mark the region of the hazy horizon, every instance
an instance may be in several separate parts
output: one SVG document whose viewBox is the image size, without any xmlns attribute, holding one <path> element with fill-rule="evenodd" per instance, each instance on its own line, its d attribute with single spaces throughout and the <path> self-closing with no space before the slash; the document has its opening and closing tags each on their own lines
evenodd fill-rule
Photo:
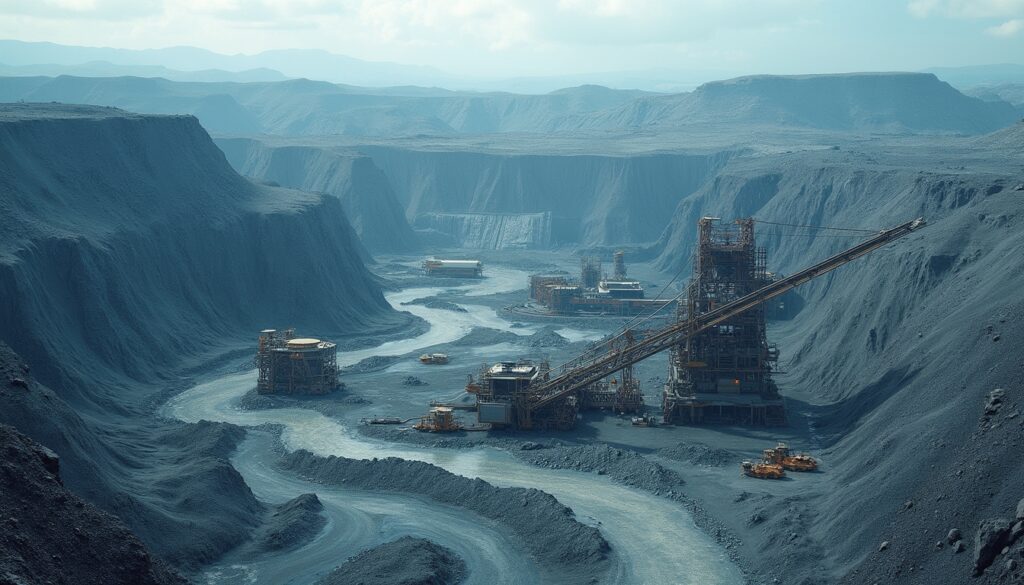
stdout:
<svg viewBox="0 0 1024 585">
<path fill-rule="evenodd" d="M 588 3 L 576 0 L 502 2 L 487 0 L 444 2 L 406 0 L 342 3 L 324 0 L 280 1 L 204 1 L 47 0 L 31 3 L 0 0 L 0 38 L 78 46 L 141 50 L 171 47 L 196 47 L 227 55 L 254 55 L 274 49 L 317 49 L 357 59 L 433 68 L 450 76 L 495 79 L 526 77 L 590 76 L 613 72 L 685 72 L 716 77 L 763 73 L 802 74 L 862 71 L 918 71 L 935 67 L 953 67 L 1011 63 L 1024 53 L 1024 0 L 912 0 L 904 3 L 874 0 L 847 6 L 821 0 L 769 0 L 752 5 L 734 0 L 691 2 L 606 0 Z"/>
</svg>

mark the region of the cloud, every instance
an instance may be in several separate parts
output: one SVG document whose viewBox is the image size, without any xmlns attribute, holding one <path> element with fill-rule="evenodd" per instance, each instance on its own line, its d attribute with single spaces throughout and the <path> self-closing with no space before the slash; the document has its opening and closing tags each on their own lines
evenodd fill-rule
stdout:
<svg viewBox="0 0 1024 585">
<path fill-rule="evenodd" d="M 997 26 L 994 26 L 986 29 L 986 33 L 998 37 L 1011 37 L 1024 30 L 1024 19 L 1011 19 Z"/>
<path fill-rule="evenodd" d="M 910 0 L 907 5 L 909 13 L 918 18 L 924 18 L 936 15 L 952 18 L 974 19 L 993 18 L 1010 18 L 1024 16 L 1024 0 Z"/>
<path fill-rule="evenodd" d="M 163 12 L 164 2 L 160 0 L 0 0 L 0 14 L 24 16 L 59 20 L 68 19 L 92 19 L 116 21 L 129 20 L 158 15 Z"/>
</svg>

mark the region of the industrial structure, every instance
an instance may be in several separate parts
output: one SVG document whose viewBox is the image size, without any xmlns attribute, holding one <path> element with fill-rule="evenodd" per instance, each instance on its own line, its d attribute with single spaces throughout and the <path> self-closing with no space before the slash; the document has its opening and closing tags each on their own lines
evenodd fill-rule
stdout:
<svg viewBox="0 0 1024 585">
<path fill-rule="evenodd" d="M 421 431 L 434 432 L 454 432 L 462 429 L 462 426 L 455 420 L 452 407 L 436 406 L 431 408 L 428 413 L 420 418 L 420 421 L 413 425 L 413 428 Z"/>
<path fill-rule="evenodd" d="M 466 390 L 477 395 L 478 420 L 519 429 L 572 428 L 581 405 L 588 402 L 588 393 L 601 388 L 598 383 L 621 371 L 623 383 L 615 383 L 617 392 L 632 375 L 625 374 L 634 364 L 663 351 L 672 352 L 670 380 L 665 390 L 666 417 L 672 422 L 696 423 L 733 422 L 747 424 L 778 424 L 785 421 L 785 412 L 771 375 L 777 352 L 766 343 L 762 308 L 764 303 L 925 226 L 924 219 L 912 220 L 877 234 L 852 247 L 785 278 L 772 279 L 764 272 L 765 256 L 753 243 L 753 220 L 741 220 L 726 230 L 715 224 L 715 218 L 704 218 L 699 223 L 701 243 L 696 252 L 694 280 L 688 288 L 685 310 L 677 312 L 677 320 L 664 327 L 640 331 L 627 329 L 597 350 L 590 351 L 561 366 L 558 372 L 526 362 L 503 362 L 484 369 L 478 381 L 471 378 Z"/>
<path fill-rule="evenodd" d="M 654 310 L 664 305 L 665 301 L 645 298 L 644 289 L 639 281 L 627 278 L 624 251 L 615 251 L 613 258 L 614 274 L 610 277 L 603 274 L 601 259 L 593 257 L 581 258 L 579 279 L 573 279 L 565 274 L 535 274 L 530 277 L 530 296 L 533 302 L 543 307 L 551 314 L 566 315 L 586 313 L 612 315 L 633 315 Z"/>
<path fill-rule="evenodd" d="M 666 423 L 707 423 L 780 426 L 786 423 L 784 403 L 771 376 L 779 356 L 777 348 L 767 342 L 764 304 L 759 304 L 712 327 L 688 336 L 684 342 L 670 348 L 669 372 L 663 399 L 663 416 Z M 750 294 L 768 284 L 765 249 L 756 246 L 753 219 L 742 219 L 730 224 L 720 224 L 718 218 L 704 217 L 698 223 L 698 243 L 693 260 L 693 276 L 687 290 L 687 301 L 680 316 L 683 321 L 687 315 L 698 316 Z"/>
<path fill-rule="evenodd" d="M 258 372 L 257 391 L 261 394 L 326 394 L 339 387 L 336 343 L 310 338 L 296 338 L 293 328 L 282 332 L 272 329 L 266 329 L 260 333 L 255 361 Z"/>
<path fill-rule="evenodd" d="M 524 416 L 529 416 L 535 428 L 565 430 L 574 427 L 577 414 L 582 410 L 607 410 L 617 413 L 637 413 L 643 408 L 643 396 L 631 366 L 623 369 L 620 377 L 607 381 L 601 380 L 582 388 L 577 394 L 552 404 L 547 408 L 531 413 L 515 412 L 516 408 L 527 402 L 534 386 L 549 380 L 550 366 L 545 362 L 536 364 L 526 359 L 515 362 L 500 362 L 491 366 L 484 366 L 476 380 L 471 376 L 465 390 L 477 396 L 476 409 L 479 423 L 498 428 L 511 426 Z"/>
<path fill-rule="evenodd" d="M 419 358 L 420 363 L 430 365 L 441 365 L 449 363 L 449 355 L 442 353 L 430 353 L 428 354 L 422 354 Z"/>
<path fill-rule="evenodd" d="M 452 260 L 429 258 L 423 262 L 422 266 L 427 276 L 457 277 L 464 278 L 481 278 L 483 275 L 483 263 L 478 260 Z"/>
</svg>

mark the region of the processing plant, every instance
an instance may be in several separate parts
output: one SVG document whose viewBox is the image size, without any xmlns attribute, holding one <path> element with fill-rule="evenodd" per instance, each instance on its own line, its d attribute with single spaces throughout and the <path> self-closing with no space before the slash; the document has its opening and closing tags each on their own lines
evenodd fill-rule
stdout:
<svg viewBox="0 0 1024 585">
<path fill-rule="evenodd" d="M 702 218 L 699 223 L 700 239 L 694 266 L 695 276 L 687 290 L 686 310 L 677 312 L 677 320 L 664 327 L 642 330 L 637 328 L 646 318 L 592 350 L 562 365 L 557 371 L 527 362 L 503 362 L 484 369 L 477 381 L 471 378 L 466 391 L 476 394 L 479 421 L 520 429 L 566 429 L 574 427 L 578 410 L 589 401 L 588 394 L 601 391 L 601 382 L 618 373 L 639 393 L 630 370 L 634 364 L 663 351 L 670 351 L 672 371 L 665 392 L 666 421 L 685 423 L 736 423 L 756 425 L 784 424 L 785 409 L 771 376 L 777 352 L 767 344 L 764 328 L 764 303 L 927 225 L 920 218 L 877 233 L 858 244 L 787 277 L 772 280 L 764 270 L 765 254 L 754 245 L 753 219 L 744 219 L 725 229 L 715 224 L 716 218 Z M 628 385 L 616 383 L 603 386 L 622 393 Z"/>
<path fill-rule="evenodd" d="M 261 331 L 255 362 L 258 370 L 257 392 L 261 394 L 303 394 L 320 395 L 329 393 L 339 386 L 336 343 L 313 338 L 296 338 L 293 328 L 280 332 L 271 328 Z"/>
<path fill-rule="evenodd" d="M 620 250 L 613 254 L 613 275 L 604 275 L 601 259 L 593 257 L 581 258 L 579 279 L 573 279 L 563 274 L 535 274 L 530 277 L 530 299 L 551 314 L 566 315 L 580 314 L 633 315 L 656 309 L 664 305 L 664 301 L 645 298 L 644 290 L 639 280 L 627 278 L 624 252 Z"/>
</svg>

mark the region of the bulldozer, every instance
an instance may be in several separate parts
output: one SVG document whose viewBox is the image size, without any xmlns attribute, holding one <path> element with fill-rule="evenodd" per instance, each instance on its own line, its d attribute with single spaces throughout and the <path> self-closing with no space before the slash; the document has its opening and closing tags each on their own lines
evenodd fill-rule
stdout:
<svg viewBox="0 0 1024 585">
<path fill-rule="evenodd" d="M 747 476 L 760 479 L 781 479 L 784 475 L 784 471 L 781 465 L 769 463 L 754 463 L 750 461 L 743 461 L 741 465 L 742 474 Z"/>
<path fill-rule="evenodd" d="M 789 471 L 809 472 L 817 469 L 818 463 L 815 459 L 804 453 L 797 454 L 793 454 L 785 443 L 779 442 L 776 447 L 763 450 L 763 463 L 777 465 Z"/>
</svg>

